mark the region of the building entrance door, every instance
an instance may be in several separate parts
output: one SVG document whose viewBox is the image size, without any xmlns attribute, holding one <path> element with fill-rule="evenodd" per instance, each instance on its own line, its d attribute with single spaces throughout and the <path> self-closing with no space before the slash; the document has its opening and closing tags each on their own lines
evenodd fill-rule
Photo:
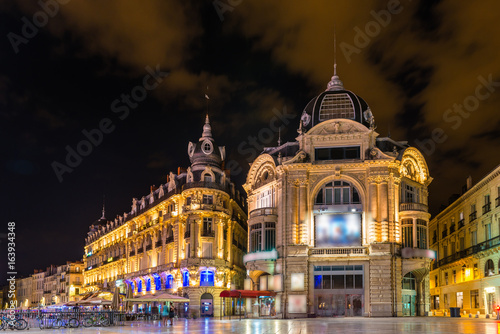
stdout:
<svg viewBox="0 0 500 334">
<path fill-rule="evenodd" d="M 204 293 L 201 297 L 200 302 L 200 316 L 203 317 L 212 317 L 213 315 L 213 297 L 212 295 L 208 293 Z"/>
<path fill-rule="evenodd" d="M 486 312 L 489 313 L 490 313 L 494 312 L 495 308 L 495 293 L 487 293 L 487 308 Z"/>
<path fill-rule="evenodd" d="M 362 295 L 358 294 L 346 294 L 345 297 L 346 312 L 346 316 L 362 316 L 363 312 L 363 308 Z"/>
<path fill-rule="evenodd" d="M 403 294 L 402 296 L 403 316 L 415 316 L 416 314 L 416 295 L 414 294 Z"/>
</svg>

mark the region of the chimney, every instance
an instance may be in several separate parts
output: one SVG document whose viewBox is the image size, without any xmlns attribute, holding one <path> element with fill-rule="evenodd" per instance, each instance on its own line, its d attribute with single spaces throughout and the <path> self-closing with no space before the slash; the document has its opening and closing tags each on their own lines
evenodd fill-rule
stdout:
<svg viewBox="0 0 500 334">
<path fill-rule="evenodd" d="M 152 185 L 150 188 L 151 193 L 155 191 L 157 188 L 155 185 Z"/>
<path fill-rule="evenodd" d="M 187 171 L 187 169 L 182 167 L 178 167 L 178 172 L 177 174 L 179 175 L 183 173 L 186 173 Z"/>
<path fill-rule="evenodd" d="M 472 177 L 469 175 L 467 178 L 466 182 L 467 190 L 471 189 L 472 187 Z"/>
</svg>

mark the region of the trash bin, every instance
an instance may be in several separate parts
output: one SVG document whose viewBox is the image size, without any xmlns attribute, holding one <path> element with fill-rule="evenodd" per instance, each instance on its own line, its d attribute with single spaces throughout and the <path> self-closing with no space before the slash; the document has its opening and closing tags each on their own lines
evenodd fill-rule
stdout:
<svg viewBox="0 0 500 334">
<path fill-rule="evenodd" d="M 461 317 L 460 312 L 460 308 L 458 307 L 450 307 L 450 317 Z"/>
</svg>

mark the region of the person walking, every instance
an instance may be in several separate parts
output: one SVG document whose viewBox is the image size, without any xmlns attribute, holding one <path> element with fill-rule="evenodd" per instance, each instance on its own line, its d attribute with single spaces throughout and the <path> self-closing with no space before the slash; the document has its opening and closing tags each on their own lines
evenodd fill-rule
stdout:
<svg viewBox="0 0 500 334">
<path fill-rule="evenodd" d="M 170 324 L 173 326 L 173 321 L 175 314 L 175 306 L 174 308 L 173 303 L 171 303 L 169 313 Z"/>
<path fill-rule="evenodd" d="M 167 306 L 167 302 L 164 302 L 164 305 L 162 305 L 161 314 L 163 322 L 163 325 L 166 326 L 168 325 L 169 312 L 169 308 Z"/>
</svg>

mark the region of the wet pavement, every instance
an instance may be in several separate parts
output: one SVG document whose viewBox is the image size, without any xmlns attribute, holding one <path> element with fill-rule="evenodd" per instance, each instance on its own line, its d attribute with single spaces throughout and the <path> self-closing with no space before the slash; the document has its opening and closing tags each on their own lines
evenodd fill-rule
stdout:
<svg viewBox="0 0 500 334">
<path fill-rule="evenodd" d="M 158 321 L 142 322 L 127 322 L 122 326 L 67 329 L 47 329 L 41 330 L 35 326 L 25 333 L 169 333 L 219 333 L 258 334 L 263 333 L 276 334 L 315 333 L 313 334 L 332 333 L 369 333 L 373 334 L 380 333 L 388 334 L 405 333 L 450 333 L 457 334 L 462 333 L 487 334 L 500 333 L 500 321 L 481 318 L 477 319 L 440 317 L 404 317 L 400 318 L 324 318 L 285 320 L 265 319 L 244 319 L 240 321 L 236 319 L 231 320 L 205 319 L 188 320 L 182 319 L 177 320 L 173 326 L 163 327 Z"/>
</svg>

